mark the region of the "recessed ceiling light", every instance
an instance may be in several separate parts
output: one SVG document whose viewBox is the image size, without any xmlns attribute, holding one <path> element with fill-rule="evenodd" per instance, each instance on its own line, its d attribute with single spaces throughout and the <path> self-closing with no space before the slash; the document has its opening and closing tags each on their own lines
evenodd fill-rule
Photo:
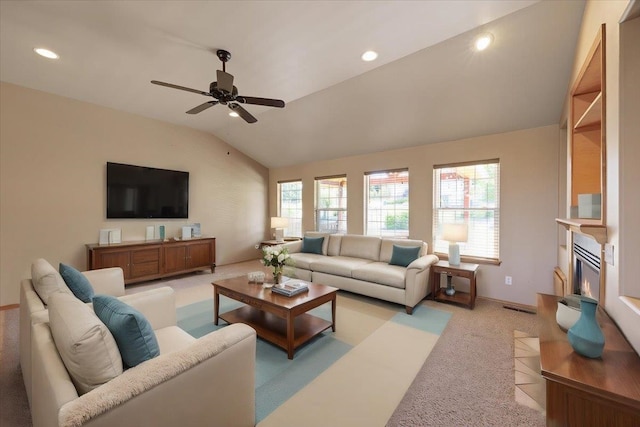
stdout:
<svg viewBox="0 0 640 427">
<path fill-rule="evenodd" d="M 378 53 L 374 51 L 367 51 L 363 53 L 361 57 L 363 61 L 367 61 L 367 62 L 375 60 L 378 57 Z"/>
<path fill-rule="evenodd" d="M 233 111 L 231 111 L 230 113 L 229 111 L 229 116 L 234 117 L 239 117 L 239 114 Z"/>
<path fill-rule="evenodd" d="M 486 49 L 490 46 L 493 41 L 493 35 L 489 33 L 486 33 L 481 35 L 477 37 L 474 43 L 475 49 L 479 51 L 482 51 Z"/>
<path fill-rule="evenodd" d="M 34 51 L 38 54 L 44 57 L 51 59 L 58 59 L 59 55 L 52 51 L 47 49 L 41 48 L 34 48 Z"/>
</svg>

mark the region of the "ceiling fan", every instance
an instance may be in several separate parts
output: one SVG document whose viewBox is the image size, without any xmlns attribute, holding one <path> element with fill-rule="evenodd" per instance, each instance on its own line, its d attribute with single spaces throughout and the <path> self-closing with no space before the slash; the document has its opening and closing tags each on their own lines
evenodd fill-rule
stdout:
<svg viewBox="0 0 640 427">
<path fill-rule="evenodd" d="M 226 72 L 225 63 L 231 59 L 231 53 L 225 50 L 217 50 L 216 54 L 222 63 L 222 70 L 217 70 L 217 82 L 210 82 L 209 92 L 204 92 L 199 90 L 160 81 L 152 80 L 150 83 L 167 87 L 195 93 L 214 98 L 214 100 L 206 102 L 187 111 L 186 114 L 197 114 L 217 104 L 227 105 L 232 111 L 236 113 L 248 123 L 254 123 L 258 120 L 240 105 L 240 103 L 266 106 L 273 107 L 284 108 L 285 102 L 281 100 L 275 99 L 252 97 L 239 95 L 237 87 L 233 85 L 234 76 Z"/>
</svg>

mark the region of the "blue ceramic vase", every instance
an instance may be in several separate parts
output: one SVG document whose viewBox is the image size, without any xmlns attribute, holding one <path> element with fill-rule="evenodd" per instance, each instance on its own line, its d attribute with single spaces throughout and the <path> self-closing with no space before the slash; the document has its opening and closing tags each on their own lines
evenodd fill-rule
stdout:
<svg viewBox="0 0 640 427">
<path fill-rule="evenodd" d="M 601 356 L 604 348 L 604 336 L 600 327 L 597 322 L 596 317 L 597 301 L 584 296 L 580 298 L 581 314 L 578 320 L 567 332 L 568 339 L 574 350 L 579 354 L 589 358 L 597 358 Z"/>
</svg>

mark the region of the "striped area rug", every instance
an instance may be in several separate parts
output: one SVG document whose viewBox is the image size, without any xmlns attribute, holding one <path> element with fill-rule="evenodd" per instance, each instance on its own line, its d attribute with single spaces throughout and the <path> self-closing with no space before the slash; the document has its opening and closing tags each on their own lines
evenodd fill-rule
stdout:
<svg viewBox="0 0 640 427">
<path fill-rule="evenodd" d="M 336 332 L 326 331 L 295 352 L 294 360 L 288 360 L 285 351 L 262 340 L 257 340 L 256 377 L 256 424 L 261 427 L 350 425 L 348 426 L 384 426 L 400 401 L 446 326 L 452 314 L 422 305 L 417 306 L 412 315 L 407 315 L 402 306 L 339 291 L 337 301 Z M 224 321 L 218 326 L 213 325 L 213 299 L 208 299 L 177 308 L 178 325 L 196 338 L 224 326 Z M 238 308 L 241 303 L 221 296 L 220 313 Z M 330 320 L 330 303 L 311 310 L 311 314 Z"/>
</svg>

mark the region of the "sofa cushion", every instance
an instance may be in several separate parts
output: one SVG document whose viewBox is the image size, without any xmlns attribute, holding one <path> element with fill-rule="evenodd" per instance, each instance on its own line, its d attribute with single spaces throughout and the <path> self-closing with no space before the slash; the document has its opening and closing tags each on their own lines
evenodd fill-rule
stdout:
<svg viewBox="0 0 640 427">
<path fill-rule="evenodd" d="M 53 266 L 44 259 L 41 258 L 34 261 L 31 266 L 31 270 L 32 282 L 34 289 L 44 304 L 47 305 L 51 294 L 59 292 L 63 292 L 72 295 L 63 278 Z"/>
<path fill-rule="evenodd" d="M 343 235 L 341 241 L 340 256 L 367 259 L 373 261 L 379 261 L 381 238 L 373 236 L 349 235 Z"/>
<path fill-rule="evenodd" d="M 310 237 L 304 236 L 303 240 L 301 252 L 304 253 L 318 254 L 323 255 L 323 243 L 326 237 Z"/>
<path fill-rule="evenodd" d="M 313 238 L 322 237 L 324 238 L 322 246 L 322 255 L 327 255 L 328 243 L 329 237 L 329 233 L 314 231 L 307 231 L 309 232 L 305 232 L 305 237 L 309 237 Z"/>
<path fill-rule="evenodd" d="M 342 237 L 344 235 L 338 234 L 333 234 L 329 236 L 329 242 L 327 251 L 327 255 L 332 256 L 339 256 L 340 254 L 341 243 Z"/>
<path fill-rule="evenodd" d="M 310 263 L 310 269 L 315 272 L 319 272 L 341 276 L 348 277 L 352 277 L 352 270 L 360 266 L 370 263 L 372 262 L 369 260 L 358 258 L 353 258 L 340 256 L 332 257 L 323 257 L 316 261 Z"/>
<path fill-rule="evenodd" d="M 59 263 L 59 271 L 66 284 L 71 291 L 77 298 L 86 303 L 91 302 L 94 295 L 94 291 L 92 286 L 88 279 L 79 271 L 72 267 L 62 263 Z"/>
<path fill-rule="evenodd" d="M 290 263 L 294 268 L 298 268 L 302 269 L 311 270 L 311 263 L 322 260 L 327 258 L 326 256 L 317 254 L 305 253 L 299 252 L 301 253 L 294 253 L 290 254 L 290 258 L 291 262 Z"/>
<path fill-rule="evenodd" d="M 421 248 L 418 246 L 413 247 L 393 245 L 393 249 L 392 256 L 389 262 L 390 265 L 395 265 L 403 267 L 407 267 L 408 265 L 419 257 L 419 253 Z"/>
<path fill-rule="evenodd" d="M 93 299 L 93 306 L 96 314 L 102 320 L 114 337 L 121 354 L 124 365 L 128 368 L 133 367 L 160 354 L 159 345 L 152 327 L 143 314 L 134 308 L 114 297 L 105 295 L 96 295 Z"/>
<path fill-rule="evenodd" d="M 373 262 L 355 268 L 352 272 L 352 277 L 356 279 L 403 289 L 405 288 L 405 282 L 406 268 L 381 262 Z"/>
<path fill-rule="evenodd" d="M 101 385 L 122 374 L 123 368 L 121 357 L 116 342 L 107 327 L 103 324 L 90 307 L 70 293 L 58 292 L 50 296 L 48 309 L 51 332 L 58 352 L 79 394 L 83 394 Z"/>
<path fill-rule="evenodd" d="M 427 245 L 420 240 L 387 238 L 383 238 L 381 242 L 380 252 L 380 256 L 379 261 L 388 263 L 391 259 L 394 245 L 400 246 L 419 247 L 421 248 L 419 256 L 427 255 Z"/>
</svg>

